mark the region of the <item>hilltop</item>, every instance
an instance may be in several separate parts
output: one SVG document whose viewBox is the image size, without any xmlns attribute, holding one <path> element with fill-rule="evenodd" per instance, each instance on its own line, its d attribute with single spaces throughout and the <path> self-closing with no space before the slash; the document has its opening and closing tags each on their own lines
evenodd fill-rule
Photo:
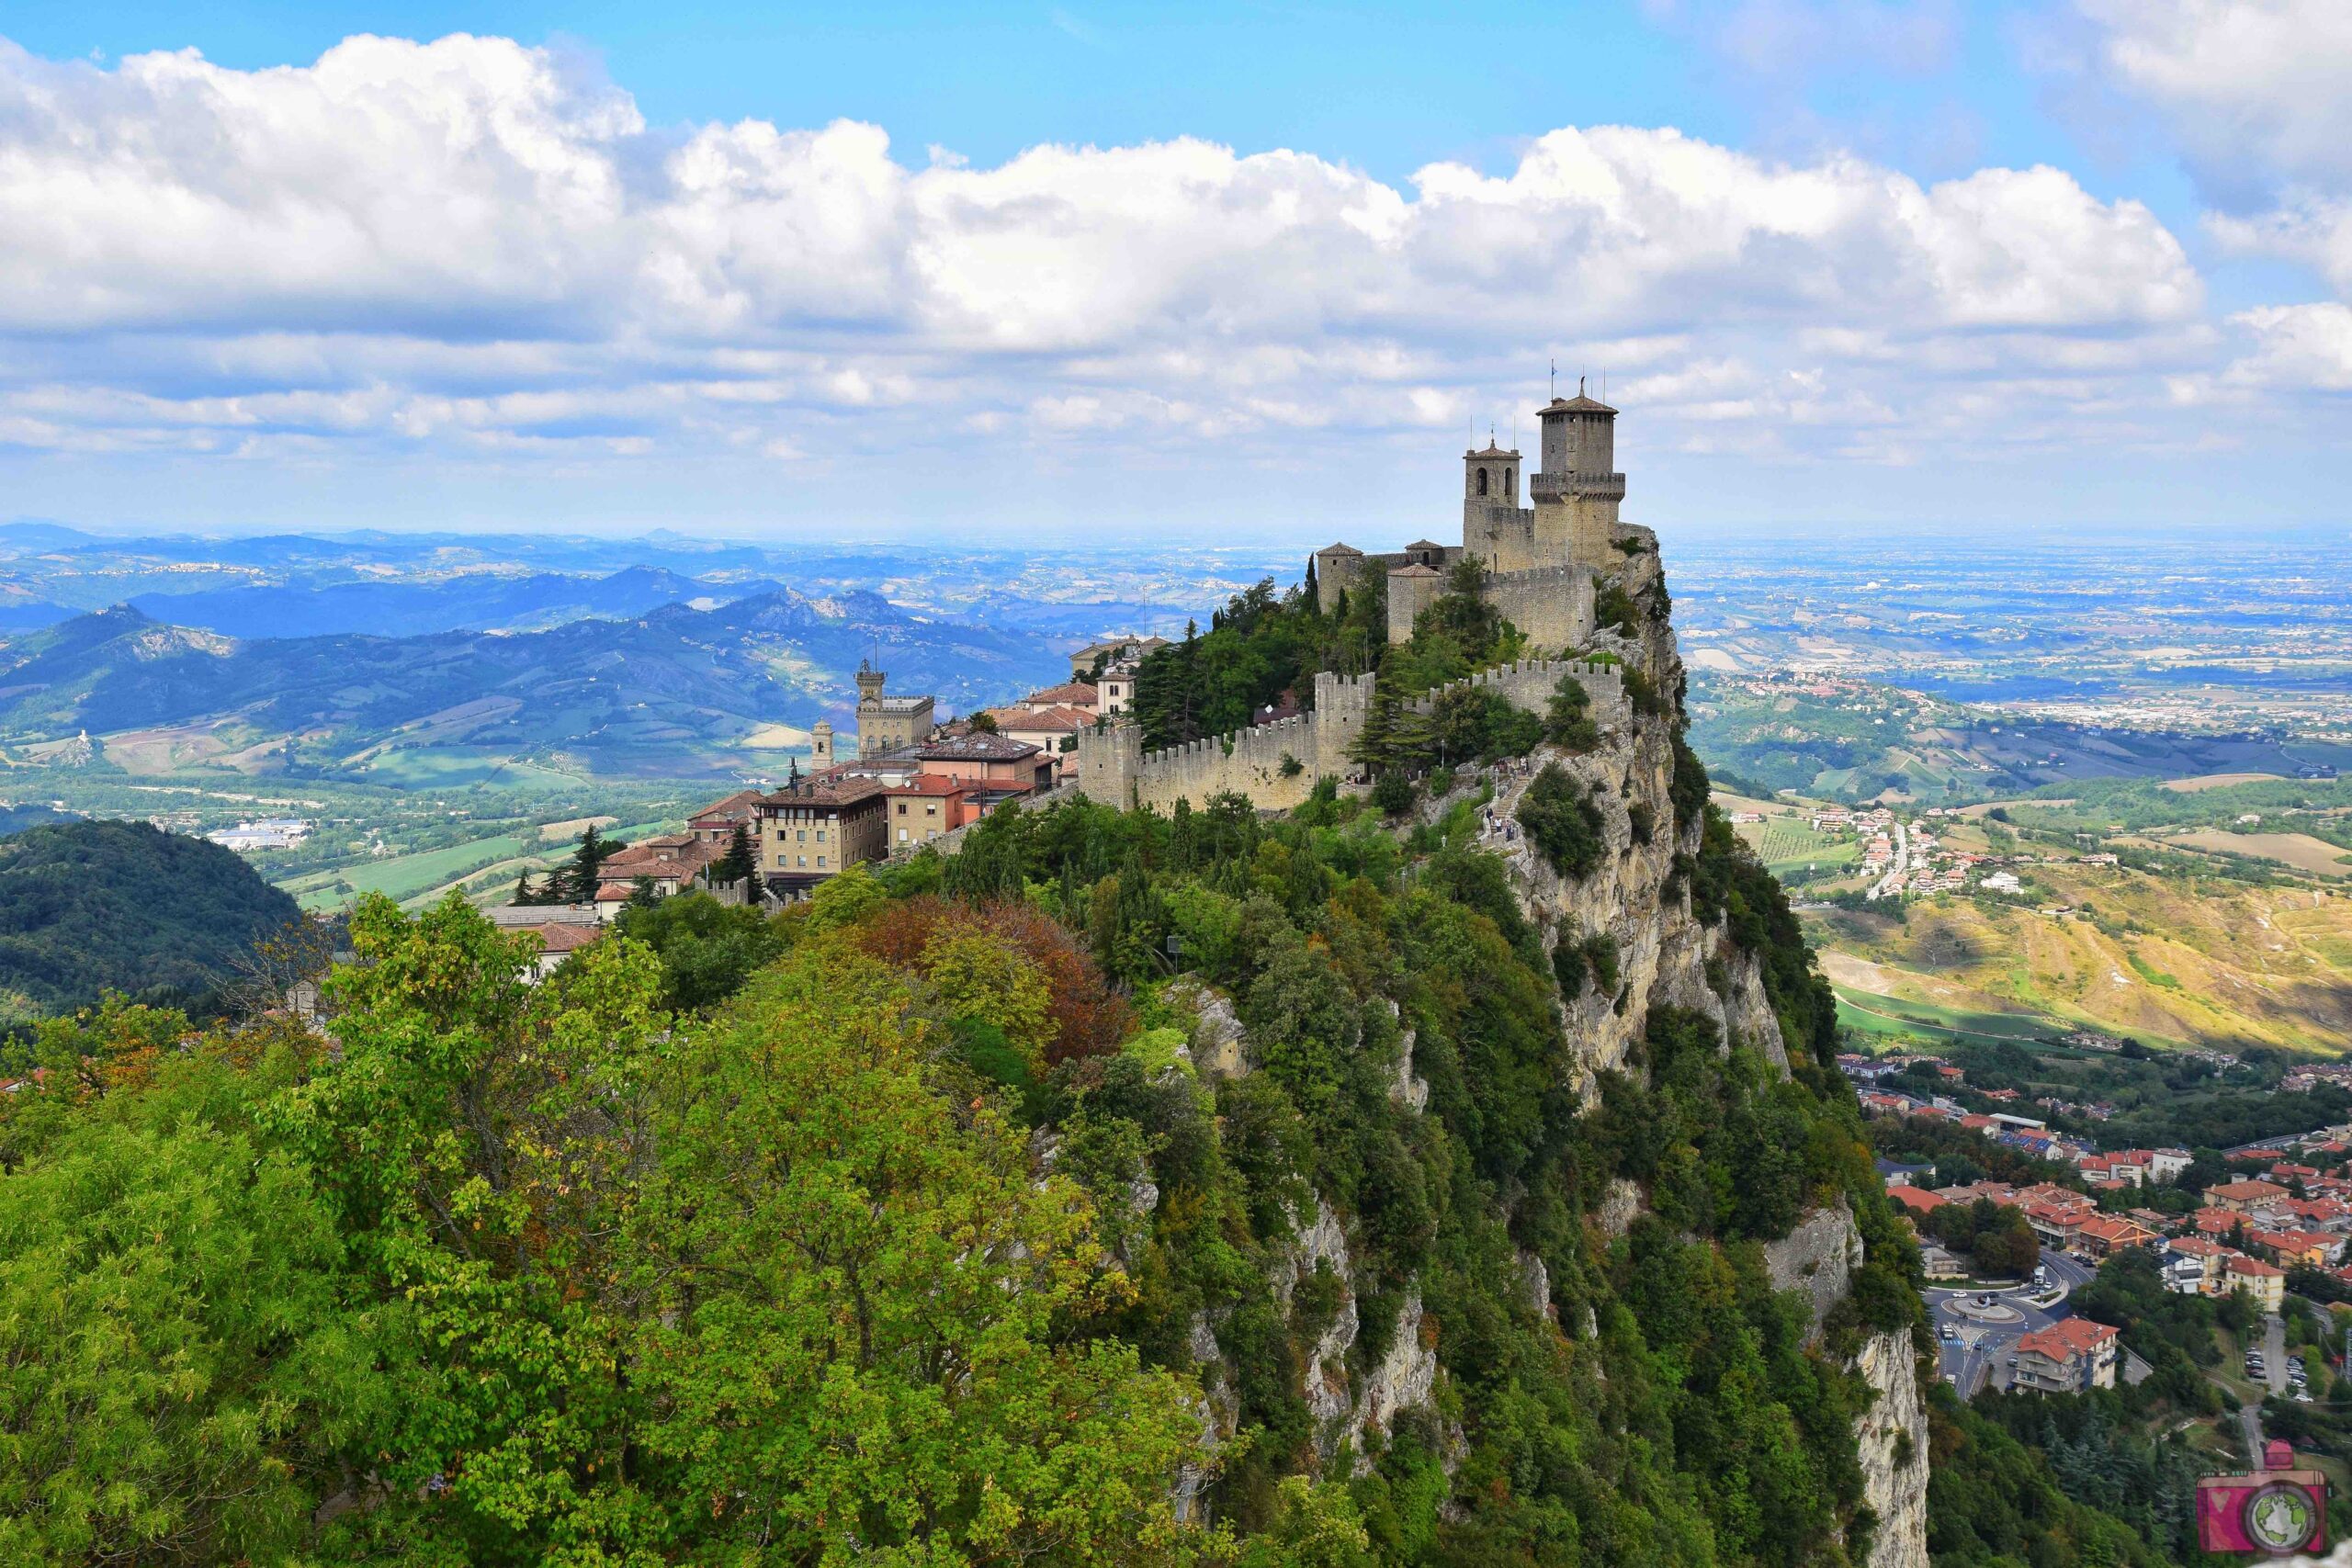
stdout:
<svg viewBox="0 0 2352 1568">
<path fill-rule="evenodd" d="M 204 840 L 164 832 L 142 823 L 86 821 L 37 826 L 0 840 L 0 1021 L 88 1005 L 110 988 L 147 1000 L 198 1004 L 232 978 L 237 962 L 261 939 L 286 928 L 300 917 L 294 899 L 266 883 L 239 855 Z"/>
</svg>

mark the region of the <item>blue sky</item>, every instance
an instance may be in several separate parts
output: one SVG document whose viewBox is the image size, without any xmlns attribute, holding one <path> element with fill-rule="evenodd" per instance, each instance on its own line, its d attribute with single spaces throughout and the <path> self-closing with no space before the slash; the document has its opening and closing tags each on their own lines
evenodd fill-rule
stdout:
<svg viewBox="0 0 2352 1568">
<path fill-rule="evenodd" d="M 1456 439 L 1541 400 L 1544 358 L 1611 377 L 1634 516 L 1668 529 L 1831 525 L 1937 530 L 2341 518 L 2352 366 L 2352 27 L 2335 0 L 2081 0 L 2072 7 L 1841 0 L 1689 0 L 1532 7 L 734 7 L 635 6 L 16 6 L 0 24 L 0 509 L 88 525 L 676 527 L 741 534 L 1221 536 L 1238 525 L 1296 539 L 1425 531 L 1454 495 Z"/>
</svg>

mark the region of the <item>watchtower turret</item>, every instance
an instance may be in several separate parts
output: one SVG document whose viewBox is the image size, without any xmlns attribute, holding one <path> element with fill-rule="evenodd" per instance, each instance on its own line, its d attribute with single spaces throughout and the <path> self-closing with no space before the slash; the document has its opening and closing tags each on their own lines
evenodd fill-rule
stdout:
<svg viewBox="0 0 2352 1568">
<path fill-rule="evenodd" d="M 1538 549 L 1553 559 L 1605 570 L 1625 487 L 1624 475 L 1613 468 L 1613 423 L 1617 410 L 1586 395 L 1581 378 L 1575 399 L 1555 399 L 1540 410 L 1542 468 L 1529 485 L 1535 503 L 1534 532 Z"/>
</svg>

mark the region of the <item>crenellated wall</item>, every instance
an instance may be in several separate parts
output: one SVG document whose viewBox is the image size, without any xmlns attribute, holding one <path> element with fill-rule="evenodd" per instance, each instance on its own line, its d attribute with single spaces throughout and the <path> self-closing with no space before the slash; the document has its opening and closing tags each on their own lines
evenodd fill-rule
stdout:
<svg viewBox="0 0 2352 1568">
<path fill-rule="evenodd" d="M 1417 714 L 1431 713 L 1439 697 L 1449 692 L 1466 689 L 1492 690 L 1517 706 L 1543 714 L 1562 676 L 1575 674 L 1594 703 L 1596 721 L 1604 724 L 1626 713 L 1621 671 L 1617 667 L 1578 660 L 1536 660 L 1501 665 L 1435 689 L 1408 705 Z"/>
<path fill-rule="evenodd" d="M 1138 730 L 1132 725 L 1080 733 L 1078 788 L 1091 798 L 1118 807 L 1147 806 L 1166 812 L 1182 798 L 1198 807 L 1218 794 L 1239 794 L 1262 809 L 1286 809 L 1306 801 L 1319 777 L 1346 778 L 1355 770 L 1349 754 L 1369 709 L 1374 678 L 1368 674 L 1348 678 L 1322 671 L 1315 679 L 1315 709 L 1290 718 L 1156 751 L 1143 751 Z M 1525 660 L 1496 668 L 1426 694 L 1409 705 L 1417 712 L 1429 713 L 1441 694 L 1453 689 L 1491 689 L 1518 706 L 1541 714 L 1562 676 L 1573 674 L 1586 687 L 1603 723 L 1624 710 L 1622 678 L 1616 668 L 1570 660 Z"/>
</svg>

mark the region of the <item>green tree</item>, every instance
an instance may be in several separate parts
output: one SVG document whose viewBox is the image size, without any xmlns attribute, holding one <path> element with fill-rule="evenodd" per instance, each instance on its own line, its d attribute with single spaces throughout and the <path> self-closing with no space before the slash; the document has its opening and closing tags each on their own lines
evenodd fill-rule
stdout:
<svg viewBox="0 0 2352 1568">
<path fill-rule="evenodd" d="M 721 886 L 739 886 L 758 876 L 757 854 L 747 827 L 740 823 L 732 829 L 727 852 L 712 868 L 712 880 Z"/>
<path fill-rule="evenodd" d="M 985 1108 L 960 1119 L 923 1083 L 924 1036 L 903 983 L 873 961 L 833 950 L 798 952 L 756 985 L 731 1023 L 688 1038 L 656 1123 L 661 1152 L 630 1232 L 642 1245 L 634 1270 L 660 1286 L 636 1351 L 662 1413 L 642 1433 L 645 1450 L 675 1471 L 674 1505 L 703 1539 L 792 1561 L 825 1561 L 842 1551 L 898 1562 L 1182 1561 L 1204 1535 L 1173 1519 L 1168 1481 L 1196 1450 L 1191 1380 L 1142 1368 L 1131 1347 L 1068 1331 L 1132 1293 L 1093 1237 L 1089 1202 L 1066 1177 L 1033 1178 L 1023 1132 Z"/>
</svg>

